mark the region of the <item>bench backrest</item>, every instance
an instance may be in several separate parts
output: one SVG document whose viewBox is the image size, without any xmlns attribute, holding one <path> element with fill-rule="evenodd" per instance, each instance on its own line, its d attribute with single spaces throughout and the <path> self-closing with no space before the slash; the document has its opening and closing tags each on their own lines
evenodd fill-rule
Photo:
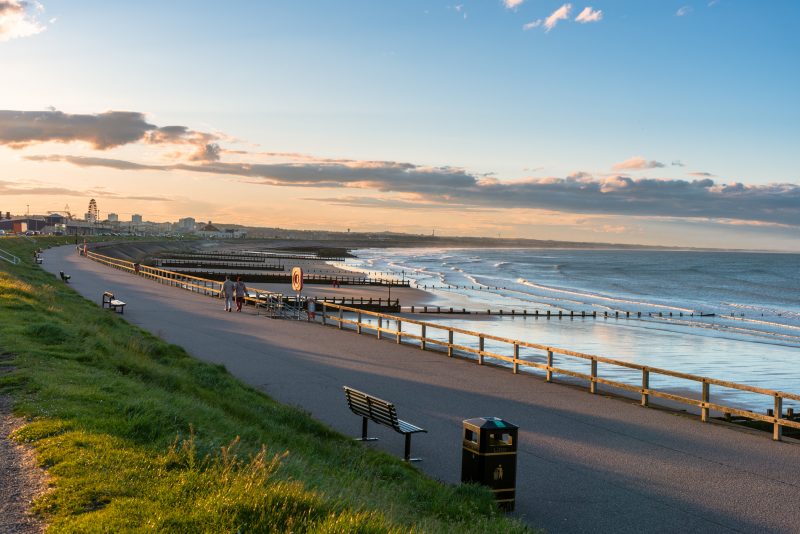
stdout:
<svg viewBox="0 0 800 534">
<path fill-rule="evenodd" d="M 357 414 L 398 430 L 399 428 L 398 418 L 394 404 L 389 402 L 354 389 L 345 386 L 344 388 L 350 410 Z"/>
</svg>

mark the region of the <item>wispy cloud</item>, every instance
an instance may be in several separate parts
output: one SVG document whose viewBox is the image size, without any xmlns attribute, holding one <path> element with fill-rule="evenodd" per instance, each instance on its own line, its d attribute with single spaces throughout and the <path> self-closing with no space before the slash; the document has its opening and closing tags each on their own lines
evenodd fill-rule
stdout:
<svg viewBox="0 0 800 534">
<path fill-rule="evenodd" d="M 39 2 L 22 0 L 0 0 L 0 42 L 33 35 L 40 33 L 47 28 L 39 22 L 38 17 L 44 10 L 43 6 Z"/>
<path fill-rule="evenodd" d="M 630 177 L 623 174 L 599 178 L 583 173 L 565 177 L 546 177 L 508 182 L 476 175 L 454 167 L 427 167 L 402 162 L 345 160 L 349 163 L 325 163 L 321 160 L 269 164 L 210 162 L 196 164 L 146 165 L 112 159 L 57 156 L 32 156 L 27 159 L 43 161 L 63 161 L 82 166 L 99 166 L 125 170 L 147 170 L 191 172 L 236 177 L 253 184 L 279 186 L 365 189 L 387 194 L 411 195 L 414 200 L 403 199 L 391 201 L 398 207 L 398 202 L 416 202 L 486 208 L 544 209 L 572 213 L 654 217 L 682 217 L 700 219 L 728 219 L 787 225 L 800 227 L 800 184 L 747 185 L 739 183 L 718 184 L 710 179 L 680 180 Z M 377 207 L 380 203 L 365 201 Z"/>
<path fill-rule="evenodd" d="M 689 172 L 688 175 L 695 177 L 705 178 L 706 177 L 715 177 L 715 175 L 711 173 L 707 172 Z"/>
<path fill-rule="evenodd" d="M 166 197 L 142 195 L 127 195 L 106 191 L 105 189 L 99 188 L 84 190 L 78 190 L 38 183 L 28 183 L 12 182 L 0 180 L 0 195 L 13 196 L 63 196 L 80 197 L 95 196 L 99 198 L 109 198 L 127 200 L 154 201 L 172 201 L 172 199 Z"/>
<path fill-rule="evenodd" d="M 603 17 L 603 12 L 600 10 L 593 10 L 592 7 L 585 7 L 581 12 L 575 19 L 576 22 L 582 23 L 586 23 L 599 22 Z"/>
<path fill-rule="evenodd" d="M 567 20 L 569 16 L 572 9 L 572 4 L 566 3 L 556 10 L 549 16 L 545 19 L 544 23 L 545 31 L 548 32 L 554 28 L 560 20 Z"/>
<path fill-rule="evenodd" d="M 662 168 L 666 166 L 665 164 L 654 160 L 647 160 L 644 158 L 636 156 L 614 165 L 613 169 L 617 171 L 643 170 L 657 168 Z"/>
<path fill-rule="evenodd" d="M 681 17 L 685 16 L 689 14 L 694 10 L 691 6 L 686 5 L 679 8 L 676 13 L 676 16 Z"/>
<path fill-rule="evenodd" d="M 503 2 L 504 6 L 508 9 L 514 9 L 524 3 L 525 0 L 503 0 Z"/>
<path fill-rule="evenodd" d="M 542 25 L 543 23 L 542 19 L 537 19 L 537 20 L 527 23 L 523 25 L 523 30 L 526 31 L 536 28 Z"/>
</svg>

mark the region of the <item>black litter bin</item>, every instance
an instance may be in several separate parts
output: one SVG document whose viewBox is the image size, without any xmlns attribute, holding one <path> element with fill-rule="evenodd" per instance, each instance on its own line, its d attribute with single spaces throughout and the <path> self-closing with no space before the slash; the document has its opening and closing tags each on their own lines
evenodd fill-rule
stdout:
<svg viewBox="0 0 800 534">
<path fill-rule="evenodd" d="M 517 426 L 496 417 L 484 417 L 463 420 L 462 482 L 476 482 L 490 487 L 499 506 L 508 511 L 513 511 L 515 502 L 517 439 L 518 431 Z"/>
</svg>

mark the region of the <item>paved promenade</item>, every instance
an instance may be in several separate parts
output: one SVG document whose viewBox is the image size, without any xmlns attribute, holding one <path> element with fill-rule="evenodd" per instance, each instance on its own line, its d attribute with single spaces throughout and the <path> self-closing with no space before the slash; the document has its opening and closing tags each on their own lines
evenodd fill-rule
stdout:
<svg viewBox="0 0 800 534">
<path fill-rule="evenodd" d="M 73 246 L 45 251 L 43 267 L 54 273 L 68 272 L 74 289 L 99 305 L 102 292 L 109 289 L 126 302 L 125 319 L 185 349 L 201 360 L 224 364 L 231 373 L 281 402 L 296 405 L 343 434 L 358 436 L 361 421 L 347 409 L 341 386 L 349 385 L 395 402 L 400 417 L 430 430 L 412 437 L 412 453 L 425 459 L 416 466 L 431 476 L 453 484 L 460 480 L 461 420 L 474 417 L 499 416 L 520 426 L 516 513 L 532 525 L 554 532 L 800 532 L 800 444 L 771 442 L 771 434 L 758 434 L 638 406 L 634 402 L 589 395 L 586 391 L 456 359 L 383 340 L 313 324 L 268 319 L 248 313 L 224 313 L 222 302 L 133 276 L 78 256 Z M 371 424 L 371 433 L 382 439 L 369 445 L 402 457 L 403 437 L 389 430 Z"/>
</svg>

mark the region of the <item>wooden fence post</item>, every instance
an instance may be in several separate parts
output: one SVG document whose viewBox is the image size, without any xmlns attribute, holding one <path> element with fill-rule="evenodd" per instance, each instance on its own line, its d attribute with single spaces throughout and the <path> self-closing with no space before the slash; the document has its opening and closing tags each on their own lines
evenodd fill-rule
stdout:
<svg viewBox="0 0 800 534">
<path fill-rule="evenodd" d="M 453 340 L 453 331 L 449 329 L 448 334 L 448 344 L 449 342 L 448 349 L 448 356 L 451 357 L 453 356 L 453 346 L 452 348 Z"/>
<path fill-rule="evenodd" d="M 421 350 L 426 350 L 426 325 L 421 325 L 421 344 L 420 346 Z"/>
<path fill-rule="evenodd" d="M 358 311 L 357 318 L 357 327 L 356 329 L 358 334 L 362 334 L 362 313 Z"/>
<path fill-rule="evenodd" d="M 382 317 L 378 317 L 377 322 L 377 328 L 376 335 L 377 339 L 382 339 L 382 334 L 381 330 L 382 326 Z"/>
<path fill-rule="evenodd" d="M 774 423 L 773 432 L 773 440 L 777 441 L 781 441 L 782 437 L 782 427 L 778 421 L 778 420 L 782 418 L 782 398 L 778 395 L 776 395 L 774 401 L 774 411 L 776 419 Z"/>
<path fill-rule="evenodd" d="M 484 354 L 483 354 L 485 346 L 485 339 L 483 336 L 479 336 L 479 350 L 478 361 L 479 365 L 483 365 L 484 361 Z"/>
<path fill-rule="evenodd" d="M 397 335 L 396 340 L 397 344 L 401 344 L 402 332 L 402 321 L 398 320 L 397 323 Z"/>
<path fill-rule="evenodd" d="M 642 369 L 642 385 L 641 402 L 641 406 L 646 407 L 649 403 L 649 395 L 647 392 L 649 389 L 649 369 Z"/>
<path fill-rule="evenodd" d="M 513 358 L 514 358 L 513 365 L 513 373 L 516 374 L 518 373 L 518 369 L 519 349 L 519 345 L 518 343 L 514 343 Z"/>
<path fill-rule="evenodd" d="M 597 393 L 597 384 L 596 380 L 597 376 L 597 363 L 596 359 L 592 358 L 591 363 L 591 376 L 590 389 L 590 393 L 595 394 Z"/>
<path fill-rule="evenodd" d="M 702 402 L 704 403 L 701 409 L 701 422 L 708 422 L 709 413 L 709 409 L 706 404 L 709 402 L 710 392 L 710 387 L 709 382 L 703 381 L 702 386 Z"/>
<path fill-rule="evenodd" d="M 550 349 L 547 352 L 547 363 L 546 378 L 546 382 L 552 382 L 552 377 L 553 357 L 553 353 Z"/>
</svg>

